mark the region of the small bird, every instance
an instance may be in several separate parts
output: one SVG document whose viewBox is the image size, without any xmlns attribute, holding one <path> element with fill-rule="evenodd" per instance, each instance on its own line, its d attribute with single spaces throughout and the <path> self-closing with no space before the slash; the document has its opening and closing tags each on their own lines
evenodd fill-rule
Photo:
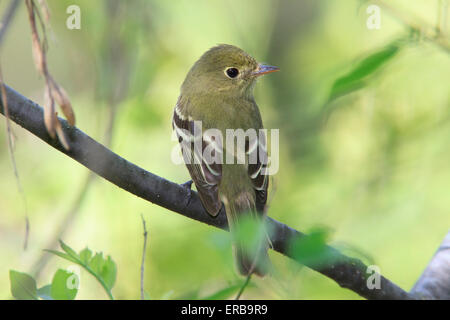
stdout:
<svg viewBox="0 0 450 320">
<path fill-rule="evenodd" d="M 257 131 L 263 128 L 260 112 L 253 95 L 253 89 L 257 79 L 262 75 L 280 70 L 279 68 L 261 64 L 241 49 L 231 45 L 221 44 L 210 49 L 202 55 L 189 71 L 181 87 L 181 92 L 174 110 L 172 125 L 187 156 L 183 153 L 185 162 L 192 180 L 195 184 L 204 207 L 211 216 L 216 216 L 224 203 L 229 226 L 232 233 L 243 217 L 264 221 L 269 179 L 263 172 L 263 158 L 267 155 L 265 139 L 258 137 L 255 143 L 250 143 L 248 136 L 245 141 L 246 160 L 230 163 L 223 158 L 228 151 L 224 142 L 202 133 L 197 134 L 195 126 L 200 122 L 203 133 L 211 129 L 218 130 L 224 138 L 228 129 L 246 131 L 251 128 Z M 246 276 L 254 273 L 262 277 L 269 271 L 270 263 L 267 252 L 269 241 L 267 234 L 263 242 L 255 252 L 248 252 L 245 243 L 235 237 L 233 243 L 236 264 L 240 274 Z M 205 150 L 212 150 L 212 157 L 218 156 L 222 160 L 213 162 L 205 160 Z M 198 148 L 191 145 L 199 141 Z M 236 158 L 238 149 L 231 156 Z M 249 161 L 250 158 L 257 160 L 253 163 Z"/>
</svg>

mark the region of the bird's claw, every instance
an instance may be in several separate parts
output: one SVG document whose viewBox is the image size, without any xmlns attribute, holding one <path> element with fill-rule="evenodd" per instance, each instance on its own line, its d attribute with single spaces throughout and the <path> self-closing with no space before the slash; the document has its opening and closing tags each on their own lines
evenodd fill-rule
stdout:
<svg viewBox="0 0 450 320">
<path fill-rule="evenodd" d="M 181 185 L 181 186 L 188 190 L 188 197 L 187 201 L 186 206 L 188 206 L 191 200 L 192 196 L 192 188 L 193 180 L 190 180 L 182 184 Z"/>
<path fill-rule="evenodd" d="M 191 190 L 193 182 L 193 180 L 190 180 L 180 185 L 188 189 L 189 190 Z"/>
</svg>

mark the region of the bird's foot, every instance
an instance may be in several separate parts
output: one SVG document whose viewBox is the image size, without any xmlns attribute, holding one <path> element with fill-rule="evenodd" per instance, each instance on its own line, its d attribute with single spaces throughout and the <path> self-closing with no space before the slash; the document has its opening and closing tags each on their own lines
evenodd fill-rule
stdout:
<svg viewBox="0 0 450 320">
<path fill-rule="evenodd" d="M 186 204 L 186 208 L 189 205 L 192 197 L 192 188 L 193 180 L 190 180 L 180 185 L 182 186 L 182 187 L 188 190 L 188 196 Z"/>
<path fill-rule="evenodd" d="M 190 180 L 180 185 L 183 186 L 184 188 L 188 188 L 186 189 L 191 190 L 192 188 L 193 180 Z"/>
</svg>

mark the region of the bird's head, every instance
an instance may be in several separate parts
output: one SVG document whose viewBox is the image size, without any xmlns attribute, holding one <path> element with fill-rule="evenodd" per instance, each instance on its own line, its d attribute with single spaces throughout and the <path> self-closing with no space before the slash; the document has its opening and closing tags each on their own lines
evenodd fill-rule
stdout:
<svg viewBox="0 0 450 320">
<path fill-rule="evenodd" d="M 247 95 L 251 93 L 254 84 L 259 76 L 280 70 L 279 68 L 258 63 L 256 60 L 241 49 L 235 46 L 223 44 L 212 48 L 205 52 L 193 66 L 189 72 L 182 86 L 182 93 L 187 94 L 191 94 L 214 93 L 212 92 L 222 93 L 233 96 Z"/>
</svg>

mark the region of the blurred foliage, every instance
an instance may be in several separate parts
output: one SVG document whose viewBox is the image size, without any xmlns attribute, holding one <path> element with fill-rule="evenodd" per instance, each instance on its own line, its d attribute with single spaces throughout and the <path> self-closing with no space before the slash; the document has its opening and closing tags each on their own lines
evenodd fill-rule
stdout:
<svg viewBox="0 0 450 320">
<path fill-rule="evenodd" d="M 291 246 L 290 250 L 294 259 L 303 264 L 310 266 L 315 266 L 319 268 L 327 264 L 333 263 L 333 257 L 330 252 L 327 248 L 328 231 L 321 229 L 316 230 L 311 230 L 309 234 L 293 242 Z"/>
<path fill-rule="evenodd" d="M 78 254 L 71 248 L 62 241 L 60 240 L 60 245 L 64 252 L 61 252 L 53 250 L 45 250 L 48 252 L 60 257 L 81 267 L 97 279 L 108 295 L 110 299 L 113 299 L 112 290 L 116 280 L 117 269 L 116 264 L 109 255 L 105 260 L 102 252 L 96 253 L 93 257 L 91 250 L 87 248 L 84 249 Z M 52 284 L 52 290 L 53 288 L 53 282 Z"/>
<path fill-rule="evenodd" d="M 28 300 L 34 300 L 38 299 L 37 289 L 36 282 L 32 277 L 27 274 L 11 270 L 9 273 L 11 284 L 11 292 L 13 296 L 17 299 Z"/>
<path fill-rule="evenodd" d="M 350 255 L 369 255 L 384 275 L 405 289 L 412 287 L 449 228 L 450 151 L 447 146 L 450 135 L 450 58 L 447 52 L 416 34 L 412 36 L 409 28 L 382 9 L 380 30 L 367 30 L 366 4 L 358 0 L 338 1 L 325 0 L 179 1 L 134 0 L 128 1 L 48 0 L 50 16 L 48 63 L 51 73 L 69 94 L 77 117 L 77 126 L 91 136 L 101 141 L 108 123 L 108 105 L 118 103 L 112 150 L 128 160 L 172 181 L 185 182 L 189 175 L 183 165 L 175 165 L 169 160 L 174 145 L 170 121 L 181 83 L 192 64 L 207 49 L 219 43 L 235 44 L 259 60 L 280 67 L 281 71 L 260 80 L 254 91 L 266 128 L 280 128 L 280 170 L 271 183 L 269 215 L 301 231 L 332 230 L 326 235 L 314 232 L 310 242 L 319 247 L 326 240 L 347 246 Z M 143 238 L 140 214 L 145 214 L 150 234 L 146 259 L 145 288 L 152 299 L 227 297 L 242 281 L 234 270 L 229 235 L 167 211 L 122 191 L 104 180 L 96 179 L 64 239 L 75 248 L 91 247 L 100 248 L 113 256 L 118 270 L 114 290 L 115 299 L 139 298 L 140 263 Z M 0 122 L 0 186 L 0 297 L 11 298 L 9 270 L 28 270 L 50 240 L 84 180 L 86 169 L 43 143 L 21 128 L 14 126 L 16 160 L 26 198 L 26 206 L 17 190 L 7 149 L 4 120 Z M 270 277 L 252 280 L 253 285 L 244 292 L 244 298 L 287 299 L 312 299 L 359 298 L 356 294 L 338 287 L 334 282 L 275 253 L 270 253 L 276 272 Z M 2 45 L 1 62 L 5 83 L 42 105 L 43 80 L 38 77 L 32 62 L 30 33 L 25 8 L 21 5 Z M 388 3 L 415 21 L 436 25 L 438 0 L 393 0 Z M 81 290 L 76 294 L 80 299 L 105 298 L 104 290 L 80 271 Z M 66 7 L 75 3 L 81 7 L 81 30 L 66 29 Z M 55 270 L 67 268 L 67 263 L 53 258 L 38 279 L 38 283 L 52 283 Z M 26 207 L 30 222 L 29 248 L 23 251 Z M 29 278 L 12 273 L 31 287 L 33 296 L 39 291 Z M 0 12 L 4 12 L 8 1 L 1 1 Z"/>
<path fill-rule="evenodd" d="M 52 281 L 50 289 L 50 297 L 55 300 L 72 300 L 75 298 L 79 288 L 75 287 L 71 288 L 67 285 L 71 277 L 76 276 L 72 273 L 65 270 L 59 269 L 55 274 Z M 42 290 L 40 291 L 48 294 L 48 290 Z"/>
<path fill-rule="evenodd" d="M 399 49 L 398 43 L 394 43 L 372 54 L 367 57 L 357 65 L 347 74 L 337 79 L 332 86 L 329 101 L 330 101 L 338 97 L 364 87 L 366 78 L 372 74 L 384 64 L 386 63 L 396 55 Z"/>
<path fill-rule="evenodd" d="M 78 279 L 76 274 L 59 268 L 55 274 L 54 273 L 53 279 L 50 285 L 46 285 L 38 289 L 34 278 L 28 274 L 19 272 L 12 270 L 9 271 L 11 286 L 11 293 L 14 298 L 20 300 L 37 300 L 40 298 L 44 300 L 72 300 L 76 297 L 78 290 L 78 286 L 71 287 L 67 284 L 73 282 L 72 277 Z"/>
</svg>

